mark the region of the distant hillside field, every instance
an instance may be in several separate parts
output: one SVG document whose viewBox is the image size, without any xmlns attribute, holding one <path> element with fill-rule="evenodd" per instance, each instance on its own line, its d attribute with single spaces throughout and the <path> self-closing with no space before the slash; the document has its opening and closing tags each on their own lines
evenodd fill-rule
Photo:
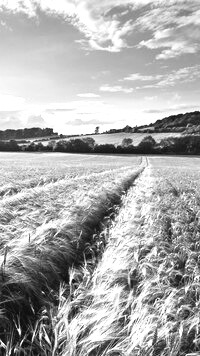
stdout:
<svg viewBox="0 0 200 356">
<path fill-rule="evenodd" d="M 99 144 L 110 144 L 119 145 L 121 144 L 123 139 L 126 138 L 131 138 L 133 141 L 133 145 L 135 146 L 139 144 L 142 140 L 145 137 L 150 135 L 158 142 L 162 139 L 169 137 L 178 137 L 182 134 L 173 132 L 171 133 L 131 133 L 119 132 L 121 133 L 106 134 L 94 135 L 90 135 L 87 137 L 92 137 L 98 145 Z"/>
<path fill-rule="evenodd" d="M 133 141 L 133 145 L 136 146 L 141 142 L 143 138 L 150 135 L 154 138 L 156 142 L 160 142 L 162 139 L 170 137 L 180 137 L 181 133 L 174 132 L 160 133 L 133 133 L 119 132 L 119 133 L 91 135 L 84 136 L 86 135 L 80 136 L 74 136 L 73 139 L 78 138 L 82 139 L 80 138 L 90 137 L 94 139 L 97 145 L 98 144 L 108 144 L 121 145 L 123 139 L 126 138 L 131 138 Z M 41 140 L 42 143 L 45 147 L 50 141 L 45 140 Z M 64 140 L 69 140 L 73 138 L 71 137 L 67 137 L 69 138 L 64 138 Z M 62 139 L 59 139 L 61 138 L 53 140 L 56 142 L 60 140 Z"/>
</svg>

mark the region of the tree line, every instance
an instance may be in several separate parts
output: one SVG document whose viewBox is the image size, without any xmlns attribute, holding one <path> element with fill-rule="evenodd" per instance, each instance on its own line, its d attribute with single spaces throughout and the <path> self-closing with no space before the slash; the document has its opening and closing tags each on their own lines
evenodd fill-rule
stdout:
<svg viewBox="0 0 200 356">
<path fill-rule="evenodd" d="M 70 140 L 49 141 L 47 145 L 43 145 L 41 142 L 37 143 L 33 142 L 27 145 L 20 145 L 14 140 L 6 141 L 0 141 L 0 151 L 12 151 L 35 152 L 55 152 L 78 153 L 93 153 L 116 154 L 194 154 L 192 155 L 200 154 L 200 135 L 192 135 L 190 136 L 171 137 L 163 139 L 158 143 L 157 143 L 152 136 L 147 136 L 136 146 L 133 145 L 132 139 L 128 138 L 124 138 L 121 145 L 116 146 L 112 144 L 96 144 L 94 139 L 90 137 L 68 139 Z"/>
<path fill-rule="evenodd" d="M 32 127 L 34 128 L 16 129 L 18 130 L 10 129 L 4 130 L 0 130 L 0 140 L 9 140 L 33 138 L 45 137 L 48 136 L 57 135 L 57 133 L 54 133 L 52 128 L 46 128 L 42 129 L 38 127 Z"/>
</svg>

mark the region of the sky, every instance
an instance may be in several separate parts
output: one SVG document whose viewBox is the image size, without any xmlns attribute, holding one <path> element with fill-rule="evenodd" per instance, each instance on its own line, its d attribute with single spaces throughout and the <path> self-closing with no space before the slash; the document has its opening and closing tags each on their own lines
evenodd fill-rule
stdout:
<svg viewBox="0 0 200 356">
<path fill-rule="evenodd" d="M 96 126 L 100 126 L 100 132 L 115 128 L 121 128 L 127 125 L 133 126 L 151 123 L 170 115 L 200 110 L 199 96 L 200 92 L 200 0 L 28 0 L 0 0 L 0 130 L 30 127 L 51 127 L 57 132 L 64 134 L 93 133 Z"/>
</svg>

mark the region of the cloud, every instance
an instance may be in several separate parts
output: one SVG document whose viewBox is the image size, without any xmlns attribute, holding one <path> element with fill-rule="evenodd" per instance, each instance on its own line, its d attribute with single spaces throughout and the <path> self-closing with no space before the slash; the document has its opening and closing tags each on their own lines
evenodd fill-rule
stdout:
<svg viewBox="0 0 200 356">
<path fill-rule="evenodd" d="M 135 30 L 143 31 L 152 31 L 151 39 L 141 41 L 138 46 L 138 48 L 145 47 L 152 50 L 156 50 L 160 52 L 156 55 L 156 59 L 167 59 L 176 57 L 185 54 L 190 54 L 197 53 L 200 49 L 199 41 L 200 33 L 200 23 L 199 19 L 200 17 L 199 0 L 186 1 L 172 1 L 167 3 L 162 0 L 158 6 L 153 6 L 150 11 L 146 11 L 136 22 L 134 25 Z"/>
<path fill-rule="evenodd" d="M 112 16 L 104 15 L 112 8 L 118 4 L 123 6 L 121 12 L 123 13 L 129 1 L 125 1 L 124 6 L 121 1 L 103 1 L 99 4 L 98 0 L 82 0 L 78 1 L 74 0 L 61 0 L 57 1 L 51 0 L 37 0 L 33 1 L 29 0 L 16 0 L 15 3 L 11 0 L 2 0 L 0 7 L 0 9 L 6 9 L 15 13 L 18 12 L 25 12 L 29 17 L 38 16 L 37 8 L 38 8 L 51 16 L 61 16 L 65 21 L 69 22 L 80 31 L 84 35 L 85 39 L 80 42 L 83 47 L 88 49 L 108 51 L 111 52 L 119 52 L 122 48 L 127 47 L 124 37 L 132 30 L 132 26 L 129 21 L 123 22 L 120 21 L 120 16 Z"/>
<path fill-rule="evenodd" d="M 153 87 L 162 88 L 174 86 L 177 84 L 192 82 L 199 78 L 200 78 L 200 65 L 195 65 L 197 66 L 188 67 L 180 68 L 182 69 L 172 71 L 170 74 L 163 75 L 160 81 L 157 82 Z"/>
<path fill-rule="evenodd" d="M 168 107 L 160 109 L 151 109 L 143 110 L 144 113 L 151 114 L 163 113 L 172 112 L 183 110 L 187 110 L 191 111 L 195 110 L 200 109 L 200 106 L 194 105 L 188 105 L 181 104 L 183 105 L 178 105 L 170 107 Z"/>
<path fill-rule="evenodd" d="M 77 94 L 77 96 L 85 98 L 96 98 L 100 97 L 100 95 L 92 93 L 83 93 L 81 94 Z"/>
<path fill-rule="evenodd" d="M 119 80 L 122 81 L 132 81 L 149 82 L 153 82 L 151 83 L 135 87 L 137 89 L 160 88 L 172 87 L 178 84 L 188 83 L 189 82 L 193 82 L 200 78 L 200 65 L 195 65 L 197 66 L 193 66 L 181 68 L 177 70 L 173 70 L 172 72 L 167 74 L 145 75 L 138 73 L 128 75 L 130 76 L 125 77 Z"/>
<path fill-rule="evenodd" d="M 47 126 L 46 122 L 45 121 L 41 115 L 30 115 L 25 111 L 0 111 L 0 128 L 3 129 L 17 129 L 27 127 L 41 127 L 43 128 Z"/>
<path fill-rule="evenodd" d="M 66 124 L 74 126 L 78 126 L 95 125 L 100 125 L 112 123 L 112 121 L 106 121 L 95 119 L 87 120 L 83 120 L 78 118 L 73 120 L 67 121 L 66 120 Z"/>
<path fill-rule="evenodd" d="M 57 1 L 53 0 L 1 0 L 0 10 L 6 9 L 15 13 L 20 12 L 26 13 L 28 17 L 39 16 L 37 8 L 51 16 L 59 16 L 74 26 L 83 34 L 84 38 L 78 41 L 82 48 L 93 50 L 115 52 L 119 52 L 133 44 L 128 44 L 128 38 L 134 42 L 135 34 L 145 32 L 150 38 L 139 42 L 138 48 L 146 48 L 150 50 L 156 50 L 156 59 L 167 59 L 190 53 L 190 54 L 197 53 L 200 49 L 199 45 L 200 29 L 200 17 L 199 0 L 100 0 L 61 0 Z"/>
<path fill-rule="evenodd" d="M 163 110 L 155 109 L 146 109 L 148 110 L 143 110 L 144 113 L 152 114 L 153 113 L 162 113 L 167 111 L 167 109 L 161 109 Z"/>
<path fill-rule="evenodd" d="M 36 2 L 35 2 L 31 0 L 1 0 L 0 9 L 0 11 L 5 9 L 11 11 L 15 13 L 17 12 L 21 12 L 24 13 L 30 17 L 32 17 L 36 15 Z"/>
<path fill-rule="evenodd" d="M 179 56 L 183 54 L 193 54 L 197 52 L 200 48 L 200 47 L 198 43 L 191 43 L 191 44 L 183 37 L 177 35 L 174 30 L 174 34 L 167 38 L 156 38 L 157 33 L 155 33 L 154 38 L 147 41 L 141 41 L 138 47 L 140 48 L 140 47 L 144 46 L 150 49 L 154 49 L 165 48 L 165 47 L 168 49 L 162 50 L 162 52 L 156 56 L 156 59 L 167 59 Z"/>
<path fill-rule="evenodd" d="M 40 115 L 34 116 L 36 115 L 30 115 L 32 116 L 28 117 L 27 122 L 27 127 L 40 127 L 44 128 L 46 125 L 46 123 L 42 116 Z"/>
<path fill-rule="evenodd" d="M 130 76 L 125 77 L 119 81 L 129 80 L 127 81 L 150 81 L 162 78 L 162 75 L 152 76 L 154 75 L 143 75 L 139 73 L 135 73 L 133 74 L 128 75 Z"/>
<path fill-rule="evenodd" d="M 0 20 L 0 26 L 1 32 L 3 28 L 6 32 L 7 31 L 12 32 L 13 31 L 11 27 L 7 25 L 6 21 Z"/>
<path fill-rule="evenodd" d="M 153 101 L 158 99 L 158 96 L 154 95 L 156 96 L 145 96 L 144 99 L 148 101 Z"/>
<path fill-rule="evenodd" d="M 132 88 L 125 88 L 121 86 L 111 86 L 107 84 L 104 85 L 99 88 L 100 91 L 107 92 L 115 93 L 118 92 L 122 92 L 127 94 L 130 93 L 131 93 L 135 90 Z"/>
<path fill-rule="evenodd" d="M 0 128 L 1 130 L 10 129 L 17 129 L 22 128 L 24 127 L 23 122 L 20 117 L 19 118 L 18 112 L 8 111 L 1 111 L 0 114 Z"/>
<path fill-rule="evenodd" d="M 48 113 L 49 113 L 53 114 L 57 112 L 62 112 L 60 113 L 65 112 L 72 112 L 76 110 L 73 108 L 54 108 L 50 109 L 49 107 L 49 109 L 45 109 L 45 112 Z"/>
</svg>

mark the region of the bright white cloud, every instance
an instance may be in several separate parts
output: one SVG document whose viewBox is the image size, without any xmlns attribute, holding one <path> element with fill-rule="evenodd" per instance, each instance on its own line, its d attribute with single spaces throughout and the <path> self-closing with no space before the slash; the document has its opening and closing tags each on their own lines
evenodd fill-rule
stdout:
<svg viewBox="0 0 200 356">
<path fill-rule="evenodd" d="M 166 59 L 189 53 L 195 53 L 200 50 L 199 46 L 200 24 L 200 8 L 199 0 L 103 0 L 99 2 L 99 0 L 61 0 L 57 1 L 53 0 L 2 0 L 0 5 L 15 12 L 20 11 L 26 12 L 30 16 L 36 15 L 36 6 L 40 6 L 41 9 L 53 16 L 60 15 L 67 21 L 69 21 L 83 33 L 85 37 L 80 43 L 84 49 L 102 50 L 113 52 L 118 52 L 127 46 L 127 36 L 131 34 L 134 38 L 135 31 L 151 31 L 150 38 L 139 43 L 139 47 L 145 47 L 152 50 L 158 50 L 157 59 Z M 130 16 L 131 11 L 134 19 L 134 11 L 140 8 L 144 7 L 144 11 L 141 13 L 136 21 L 130 20 L 124 20 L 124 15 L 128 6 Z M 112 13 L 111 10 L 117 7 L 121 6 L 120 11 Z M 145 5 L 150 5 L 147 11 Z"/>
<path fill-rule="evenodd" d="M 141 41 L 139 46 L 137 47 L 141 47 L 144 46 L 150 49 L 154 49 L 165 48 L 161 53 L 156 56 L 156 59 L 167 59 L 179 56 L 183 54 L 189 54 L 196 53 L 200 48 L 199 44 L 195 43 L 190 44 L 187 40 L 184 39 L 184 37 L 180 38 L 175 36 L 169 37 L 164 37 L 156 38 L 156 34 L 155 32 L 154 38 L 147 41 Z"/>
<path fill-rule="evenodd" d="M 102 86 L 98 89 L 101 91 L 106 92 L 116 93 L 117 92 L 122 92 L 128 94 L 128 93 L 132 93 L 134 89 L 132 88 L 125 88 L 121 86 L 111 86 L 107 84 Z"/>
<path fill-rule="evenodd" d="M 100 95 L 93 93 L 81 93 L 76 95 L 79 97 L 88 98 L 96 98 L 100 97 Z"/>
<path fill-rule="evenodd" d="M 139 17 L 134 25 L 135 30 L 142 31 L 151 31 L 152 33 L 150 39 L 141 41 L 138 46 L 138 48 L 144 47 L 151 49 L 161 51 L 156 56 L 157 59 L 167 59 L 179 56 L 183 54 L 194 53 L 198 52 L 200 49 L 199 41 L 200 31 L 200 22 L 199 18 L 200 12 L 200 4 L 198 0 L 186 1 L 176 1 L 166 3 L 162 2 L 161 6 L 153 6 L 150 11 L 145 12 L 143 16 Z"/>
<path fill-rule="evenodd" d="M 21 12 L 25 13 L 30 17 L 35 16 L 35 11 L 36 9 L 35 2 L 34 2 L 30 0 L 1 0 L 0 5 L 0 10 L 4 8 L 13 12 Z"/>
<path fill-rule="evenodd" d="M 139 73 L 135 73 L 133 74 L 132 74 L 126 77 L 125 78 L 120 80 L 121 81 L 125 81 L 123 80 L 130 81 L 150 81 L 158 79 L 161 79 L 162 77 L 162 75 L 155 75 L 157 76 L 149 75 L 143 75 Z"/>
</svg>

